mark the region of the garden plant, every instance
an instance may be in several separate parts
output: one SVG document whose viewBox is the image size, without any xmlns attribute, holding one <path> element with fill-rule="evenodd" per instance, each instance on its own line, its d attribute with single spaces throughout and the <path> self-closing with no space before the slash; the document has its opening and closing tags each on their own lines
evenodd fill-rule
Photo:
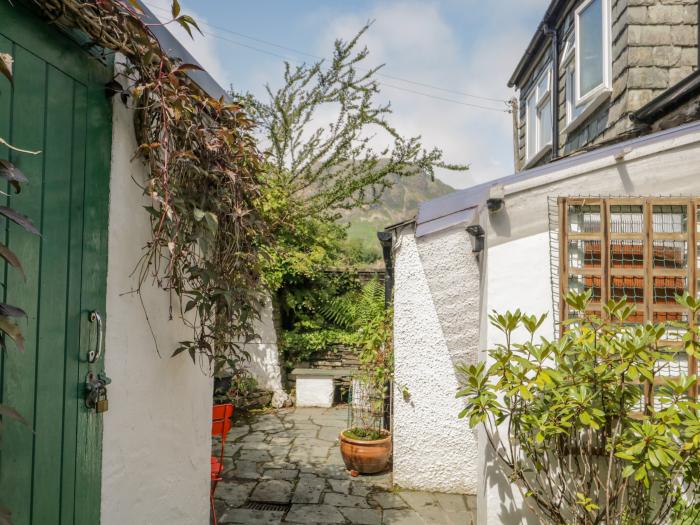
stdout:
<svg viewBox="0 0 700 525">
<path fill-rule="evenodd" d="M 338 344 L 348 344 L 345 329 L 325 319 L 321 312 L 335 296 L 356 291 L 359 287 L 350 277 L 329 273 L 328 269 L 347 270 L 349 275 L 373 256 L 347 243 L 346 226 L 338 222 L 343 211 L 377 204 L 384 191 L 402 177 L 421 176 L 434 177 L 436 169 L 467 170 L 466 166 L 446 163 L 440 148 L 425 148 L 420 136 L 405 137 L 392 123 L 392 107 L 382 100 L 381 85 L 377 76 L 383 65 L 371 65 L 369 50 L 361 45 L 361 39 L 370 28 L 368 23 L 350 40 L 335 40 L 332 54 L 328 59 L 300 65 L 286 63 L 280 89 L 267 87 L 267 96 L 256 98 L 248 94 L 232 94 L 256 123 L 255 133 L 264 158 L 259 208 L 272 241 L 260 245 L 262 276 L 281 320 L 280 342 L 286 363 L 292 367 L 314 353 Z"/>
<path fill-rule="evenodd" d="M 348 437 L 363 440 L 377 440 L 386 437 L 383 425 L 384 403 L 393 372 L 392 317 L 392 309 L 386 307 L 384 285 L 377 279 L 371 279 L 359 291 L 338 297 L 323 309 L 323 315 L 335 324 L 345 329 L 349 335 L 348 342 L 357 349 L 360 363 L 360 373 L 354 378 L 358 388 L 352 394 L 361 396 L 359 402 L 353 403 L 352 427 L 345 432 Z"/>
<path fill-rule="evenodd" d="M 489 362 L 459 366 L 465 383 L 456 396 L 464 399 L 466 405 L 460 415 L 473 427 L 481 426 L 489 447 L 506 478 L 516 485 L 527 504 L 543 523 L 561 525 L 659 525 L 669 523 L 688 525 L 700 522 L 700 424 L 695 375 L 674 377 L 669 372 L 670 364 L 697 355 L 699 328 L 678 322 L 663 324 L 629 322 L 636 308 L 624 299 L 603 304 L 602 313 L 594 313 L 589 293 L 566 295 L 567 306 L 576 313 L 575 318 L 564 322 L 561 337 L 551 340 L 535 337 L 545 318 L 514 312 L 490 315 L 490 324 L 502 333 L 503 342 L 488 351 Z M 697 318 L 700 302 L 687 294 L 675 298 L 693 318 Z"/>
</svg>

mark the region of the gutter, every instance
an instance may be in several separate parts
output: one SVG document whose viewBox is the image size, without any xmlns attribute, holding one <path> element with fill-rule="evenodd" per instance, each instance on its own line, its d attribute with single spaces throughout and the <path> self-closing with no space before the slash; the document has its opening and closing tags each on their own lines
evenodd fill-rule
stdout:
<svg viewBox="0 0 700 525">
<path fill-rule="evenodd" d="M 489 190 L 489 196 L 501 198 L 576 177 L 615 165 L 623 160 L 627 162 L 652 156 L 664 151 L 670 151 L 700 142 L 700 120 L 601 148 L 586 153 L 565 158 L 533 169 L 526 173 L 512 175 L 493 182 Z"/>
<path fill-rule="evenodd" d="M 670 88 L 666 90 L 637 111 L 631 114 L 631 118 L 635 121 L 639 123 L 650 125 L 659 119 L 667 115 L 687 102 L 700 93 L 700 70 L 696 70 L 688 76 Z"/>
<path fill-rule="evenodd" d="M 555 26 L 546 25 L 543 32 L 550 37 L 552 61 L 551 95 L 552 111 L 552 160 L 558 158 L 559 154 L 559 62 L 559 46 L 558 33 Z"/>
<path fill-rule="evenodd" d="M 529 44 L 528 45 L 524 54 L 519 61 L 507 84 L 508 88 L 512 88 L 518 84 L 527 66 L 531 64 L 531 59 L 540 47 L 547 27 L 553 25 L 555 17 L 566 3 L 566 0 L 551 0 L 551 1 Z"/>
<path fill-rule="evenodd" d="M 393 233 L 389 230 L 377 232 L 377 237 L 382 247 L 383 256 L 385 268 L 385 277 L 384 281 L 385 295 L 385 308 L 387 308 L 391 305 L 393 292 L 394 283 L 393 248 Z"/>
</svg>

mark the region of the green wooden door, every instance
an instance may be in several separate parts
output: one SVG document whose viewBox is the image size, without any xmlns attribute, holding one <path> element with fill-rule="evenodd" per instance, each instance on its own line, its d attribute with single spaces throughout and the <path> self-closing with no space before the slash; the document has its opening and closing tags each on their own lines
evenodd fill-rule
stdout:
<svg viewBox="0 0 700 525">
<path fill-rule="evenodd" d="M 110 77 L 111 68 L 87 54 L 75 42 L 21 6 L 0 0 L 0 52 L 9 53 L 14 59 L 14 84 L 0 75 L 0 137 L 22 149 L 42 151 L 34 156 L 14 152 L 0 145 L 0 158 L 10 158 L 29 179 L 21 194 L 9 198 L 12 207 L 31 218 L 43 234 L 38 239 L 14 224 L 0 223 L 0 233 L 22 262 L 27 280 L 14 268 L 0 267 L 5 302 L 19 306 L 28 313 L 28 319 L 19 321 L 26 339 L 26 352 L 18 353 L 11 342 L 0 360 L 0 401 L 17 409 L 31 424 L 32 429 L 7 420 L 0 436 L 0 504 L 12 510 L 14 525 L 99 524 L 101 463 L 101 417 L 84 406 L 84 380 L 90 366 L 97 372 L 103 361 L 88 366 L 87 353 L 96 343 L 96 326 L 88 321 L 91 310 L 105 311 L 109 168 L 111 145 L 111 109 L 103 88 Z"/>
</svg>

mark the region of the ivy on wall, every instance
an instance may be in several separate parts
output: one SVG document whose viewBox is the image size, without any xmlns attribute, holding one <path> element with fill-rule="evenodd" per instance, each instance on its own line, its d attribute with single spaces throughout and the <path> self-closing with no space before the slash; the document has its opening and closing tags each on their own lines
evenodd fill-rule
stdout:
<svg viewBox="0 0 700 525">
<path fill-rule="evenodd" d="M 239 105 L 209 97 L 187 75 L 200 67 L 173 59 L 164 52 L 149 25 L 142 20 L 137 0 L 32 0 L 33 4 L 53 23 L 67 29 L 78 30 L 88 36 L 97 47 L 120 53 L 125 59 L 123 74 L 128 80 L 139 147 L 137 153 L 149 166 L 149 177 L 142 188 L 152 203 L 146 207 L 151 219 L 152 237 L 145 247 L 137 268 L 139 292 L 144 285 L 153 283 L 177 297 L 180 310 L 170 315 L 180 315 L 192 330 L 192 338 L 180 343 L 173 355 L 186 352 L 195 360 L 199 354 L 216 367 L 241 355 L 239 343 L 254 338 L 254 322 L 258 315 L 260 274 L 257 247 L 267 231 L 257 208 L 260 191 L 261 159 L 251 133 L 254 124 Z M 182 14 L 177 0 L 172 1 L 172 23 L 180 24 L 190 33 L 198 28 L 194 19 Z"/>
</svg>

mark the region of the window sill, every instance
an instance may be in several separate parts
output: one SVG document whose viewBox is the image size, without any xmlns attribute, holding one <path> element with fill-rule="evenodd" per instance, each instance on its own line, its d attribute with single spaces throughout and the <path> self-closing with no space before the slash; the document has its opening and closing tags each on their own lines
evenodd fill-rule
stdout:
<svg viewBox="0 0 700 525">
<path fill-rule="evenodd" d="M 526 159 L 523 168 L 525 169 L 529 168 L 536 163 L 542 159 L 547 153 L 551 152 L 552 148 L 551 143 L 540 150 L 538 153 L 531 157 Z"/>
<path fill-rule="evenodd" d="M 585 109 L 575 118 L 563 128 L 562 133 L 569 134 L 581 125 L 606 101 L 610 99 L 612 92 L 609 88 L 600 93 L 588 103 Z"/>
</svg>

